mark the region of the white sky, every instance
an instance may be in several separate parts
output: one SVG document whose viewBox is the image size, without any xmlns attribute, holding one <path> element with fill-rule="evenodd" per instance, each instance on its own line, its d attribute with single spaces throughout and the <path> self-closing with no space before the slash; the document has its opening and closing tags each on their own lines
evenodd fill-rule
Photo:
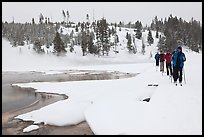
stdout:
<svg viewBox="0 0 204 137">
<path fill-rule="evenodd" d="M 93 10 L 95 19 L 100 19 L 104 16 L 109 22 L 116 22 L 123 21 L 126 23 L 130 22 L 134 22 L 138 20 L 142 22 L 143 25 L 149 25 L 154 17 L 157 16 L 159 19 L 167 17 L 171 14 L 189 22 L 192 17 L 196 20 L 202 22 L 202 2 L 2 2 L 2 21 L 6 21 L 11 22 L 13 17 L 14 17 L 15 22 L 31 22 L 31 20 L 34 16 L 35 21 L 38 22 L 40 13 L 42 13 L 44 16 L 52 18 L 52 21 L 63 21 L 62 10 L 68 10 L 70 14 L 70 21 L 78 22 L 79 21 L 85 21 L 86 17 L 86 14 L 89 14 L 91 22 L 93 19 Z"/>
</svg>

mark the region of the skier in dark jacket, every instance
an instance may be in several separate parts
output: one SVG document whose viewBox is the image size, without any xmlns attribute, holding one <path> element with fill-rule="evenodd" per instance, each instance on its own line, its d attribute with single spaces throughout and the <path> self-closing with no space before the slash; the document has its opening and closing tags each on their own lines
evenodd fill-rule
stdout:
<svg viewBox="0 0 204 137">
<path fill-rule="evenodd" d="M 168 50 L 164 57 L 165 61 L 166 61 L 166 65 L 167 75 L 169 75 L 169 71 L 170 71 L 170 75 L 171 77 L 173 73 L 172 72 L 171 59 L 172 55 L 169 50 Z"/>
<path fill-rule="evenodd" d="M 164 55 L 161 49 L 159 56 L 160 66 L 160 71 L 163 72 L 164 72 Z"/>
<path fill-rule="evenodd" d="M 181 82 L 182 84 L 182 71 L 184 64 L 184 63 L 186 60 L 185 54 L 182 52 L 182 48 L 180 45 L 177 49 L 177 51 L 173 54 L 172 58 L 173 64 L 173 76 L 174 82 L 177 86 L 177 79 L 179 79 L 179 82 L 182 86 Z"/>
<path fill-rule="evenodd" d="M 159 56 L 158 51 L 155 55 L 156 65 L 157 66 L 159 66 Z"/>
</svg>

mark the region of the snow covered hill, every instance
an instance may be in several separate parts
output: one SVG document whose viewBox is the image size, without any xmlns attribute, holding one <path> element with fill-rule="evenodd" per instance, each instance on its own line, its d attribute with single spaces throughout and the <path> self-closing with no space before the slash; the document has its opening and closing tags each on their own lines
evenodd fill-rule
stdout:
<svg viewBox="0 0 204 137">
<path fill-rule="evenodd" d="M 147 41 L 147 37 L 148 31 L 142 32 L 143 36 L 144 42 L 146 46 L 146 51 L 143 56 L 141 52 L 142 46 L 142 40 L 136 39 L 137 53 L 135 54 L 131 54 L 128 52 L 127 45 L 126 33 L 135 34 L 134 29 L 122 28 L 120 32 L 117 26 L 117 33 L 119 37 L 119 41 L 117 49 L 119 53 L 115 55 L 114 48 L 111 48 L 109 56 L 100 56 L 100 57 L 89 54 L 85 56 L 82 56 L 82 51 L 80 45 L 74 45 L 74 53 L 69 52 L 69 47 L 67 47 L 67 52 L 66 56 L 62 57 L 57 57 L 51 53 L 53 50 L 53 46 L 50 46 L 49 50 L 44 44 L 43 48 L 46 54 L 41 54 L 43 55 L 38 54 L 33 51 L 33 44 L 26 45 L 24 46 L 12 47 L 6 39 L 2 38 L 2 51 L 3 55 L 2 56 L 3 60 L 2 65 L 2 71 L 35 71 L 48 70 L 52 70 L 59 69 L 57 70 L 67 69 L 71 66 L 97 65 L 108 64 L 120 64 L 129 63 L 146 62 L 150 62 L 155 59 L 150 59 L 150 54 L 154 55 L 155 51 L 157 51 L 157 47 L 158 39 L 154 37 L 156 32 L 153 31 L 154 44 L 151 46 L 147 46 L 148 45 Z M 77 33 L 74 28 L 66 28 L 62 27 L 58 30 L 63 30 L 63 34 L 69 34 L 73 31 L 75 36 Z M 113 40 L 113 35 L 110 39 Z"/>
</svg>

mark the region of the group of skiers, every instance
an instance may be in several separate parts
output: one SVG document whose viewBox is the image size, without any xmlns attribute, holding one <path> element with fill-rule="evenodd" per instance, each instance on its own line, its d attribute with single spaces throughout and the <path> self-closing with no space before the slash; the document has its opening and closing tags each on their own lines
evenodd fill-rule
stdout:
<svg viewBox="0 0 204 137">
<path fill-rule="evenodd" d="M 155 56 L 156 64 L 157 68 L 158 67 L 160 63 L 160 70 L 163 74 L 164 70 L 164 63 L 166 60 L 166 67 L 167 75 L 171 77 L 173 76 L 174 83 L 177 85 L 177 81 L 179 78 L 179 82 L 182 87 L 182 79 L 184 63 L 186 60 L 185 54 L 182 51 L 182 47 L 180 46 L 179 45 L 177 49 L 175 49 L 171 54 L 170 50 L 168 50 L 165 55 L 162 51 L 161 49 L 159 54 L 158 51 Z"/>
</svg>

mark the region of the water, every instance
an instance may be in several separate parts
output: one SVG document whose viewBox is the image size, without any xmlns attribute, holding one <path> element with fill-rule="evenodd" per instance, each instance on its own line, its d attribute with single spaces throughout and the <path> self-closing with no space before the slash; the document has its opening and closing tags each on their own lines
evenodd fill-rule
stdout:
<svg viewBox="0 0 204 137">
<path fill-rule="evenodd" d="M 32 77 L 30 73 L 25 73 L 9 72 L 2 72 L 2 113 L 10 111 L 13 111 L 24 107 L 27 106 L 40 99 L 40 95 L 36 93 L 35 93 L 33 89 L 28 89 L 16 87 L 12 87 L 11 84 L 21 82 L 30 82 L 30 79 L 32 79 Z"/>
<path fill-rule="evenodd" d="M 8 84 L 4 84 L 6 85 L 2 85 L 2 113 L 10 111 L 13 111 L 23 107 L 27 106 L 40 99 L 40 95 L 36 93 L 31 91 L 31 89 L 24 89 L 16 87 L 13 87 Z"/>
</svg>

